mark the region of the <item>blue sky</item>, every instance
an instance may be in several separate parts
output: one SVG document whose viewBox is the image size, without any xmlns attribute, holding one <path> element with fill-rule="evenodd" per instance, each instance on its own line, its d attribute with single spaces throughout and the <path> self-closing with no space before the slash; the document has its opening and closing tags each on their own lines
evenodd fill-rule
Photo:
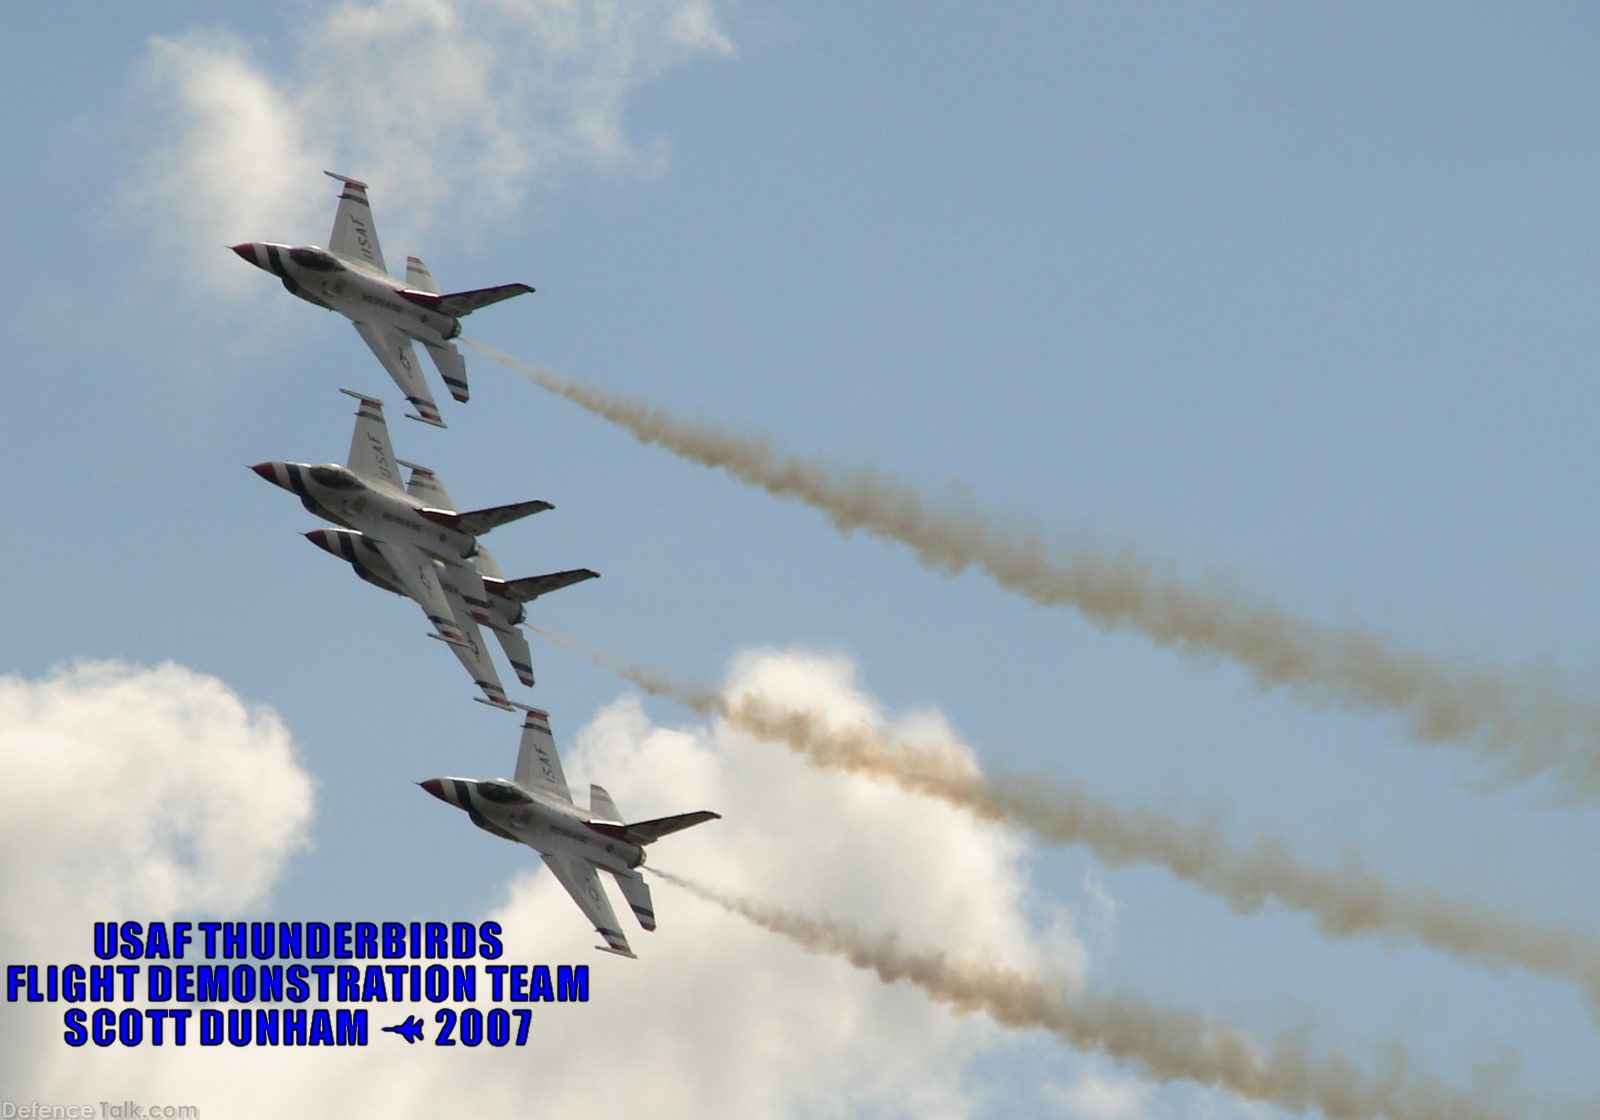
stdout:
<svg viewBox="0 0 1600 1120">
<path fill-rule="evenodd" d="M 886 6 L 373 3 L 166 6 L 160 14 L 89 4 L 7 13 L 16 55 L 0 79 L 8 103 L 11 399 L 0 428 L 13 493 L 2 670 L 27 689 L 80 659 L 179 664 L 276 713 L 315 789 L 313 811 L 251 902 L 191 895 L 179 911 L 243 905 L 254 917 L 470 918 L 511 906 L 535 955 L 588 959 L 585 930 L 527 853 L 479 835 L 409 785 L 422 777 L 508 771 L 517 722 L 481 706 L 414 606 L 365 586 L 296 535 L 317 525 L 244 467 L 261 459 L 340 460 L 350 437 L 348 385 L 387 399 L 396 453 L 434 468 L 464 507 L 544 497 L 557 508 L 489 538 L 508 576 L 586 565 L 604 576 L 535 604 L 534 621 L 690 680 L 727 682 L 741 653 L 788 650 L 762 670 L 836 706 L 854 689 L 891 720 L 937 711 L 986 769 L 1078 781 L 1120 806 L 1224 817 L 1239 844 L 1269 832 L 1311 864 L 1356 852 L 1396 883 L 1450 890 L 1498 912 L 1595 931 L 1595 807 L 1550 778 L 1506 783 L 1451 743 L 1419 748 L 1393 714 L 1327 710 L 1254 685 L 1242 668 L 1023 601 L 973 571 L 947 578 L 890 541 L 836 534 L 823 516 L 647 446 L 472 352 L 473 402 L 444 409 L 447 432 L 401 420 L 397 393 L 346 322 L 295 301 L 224 249 L 235 240 L 323 241 L 335 198 L 322 166 L 367 179 L 388 259 L 420 254 L 447 289 L 523 279 L 539 292 L 472 316 L 466 334 L 523 359 L 843 468 L 864 467 L 1075 546 L 1134 551 L 1185 582 L 1225 581 L 1315 624 L 1364 628 L 1397 648 L 1512 675 L 1551 674 L 1575 697 L 1595 697 L 1593 468 L 1596 17 L 1577 5 L 1231 6 L 1218 13 L 1145 5 Z M 1358 1057 L 1394 1038 L 1454 1085 L 1491 1068 L 1539 1101 L 1585 1102 L 1600 1094 L 1594 1023 L 1574 986 L 1513 970 L 1500 975 L 1410 942 L 1320 937 L 1307 917 L 1270 906 L 1248 916 L 1150 866 L 1108 870 L 1088 854 L 872 801 L 904 829 L 858 834 L 849 782 L 813 788 L 732 735 L 535 638 L 536 689 L 566 752 L 638 816 L 714 790 L 732 838 L 785 830 L 760 867 L 698 835 L 651 852 L 662 865 L 948 947 L 992 934 L 1018 961 L 1060 963 L 1093 987 L 1199 1011 L 1266 1036 L 1293 1028 Z M 1064 1116 L 1278 1115 L 1070 1050 L 1038 1032 L 1005 1035 L 830 961 L 804 959 L 820 995 L 786 1014 L 909 1026 L 907 1083 L 932 1084 L 950 1115 L 990 1116 L 1021 1106 Z M 720 986 L 769 993 L 796 950 L 659 886 L 662 928 L 596 997 L 641 1033 L 616 1045 L 648 1054 L 664 980 L 733 945 Z M 822 1073 L 839 1054 L 816 1042 L 827 1108 L 890 1116 L 922 1099 L 881 1071 L 872 1091 Z M 939 928 L 940 909 L 888 909 L 874 873 L 992 913 L 994 926 Z M 821 1108 L 792 1070 L 749 1107 L 788 1116 Z M 80 866 L 66 838 L 35 853 L 47 869 Z M 178 1065 L 144 1083 L 171 1096 L 198 1075 Z M 940 1056 L 971 1046 L 975 1056 L 935 1076 Z M 575 1078 L 607 1069 L 578 1052 Z"/>
</svg>

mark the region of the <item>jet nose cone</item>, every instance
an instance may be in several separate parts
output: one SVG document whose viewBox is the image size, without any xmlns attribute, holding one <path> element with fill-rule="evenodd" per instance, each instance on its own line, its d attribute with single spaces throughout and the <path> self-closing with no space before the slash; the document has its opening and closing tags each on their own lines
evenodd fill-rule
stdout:
<svg viewBox="0 0 1600 1120">
<path fill-rule="evenodd" d="M 248 263 L 258 267 L 262 267 L 256 251 L 256 243 L 239 243 L 229 247 L 233 252 Z"/>
<path fill-rule="evenodd" d="M 281 464 L 271 461 L 265 461 L 249 467 L 252 471 L 265 480 L 281 487 L 286 486 L 284 473 L 280 470 Z"/>
<path fill-rule="evenodd" d="M 336 548 L 333 539 L 333 535 L 329 530 L 319 529 L 303 533 L 304 537 L 325 551 L 336 554 Z"/>
<path fill-rule="evenodd" d="M 442 801 L 448 801 L 443 791 L 443 786 L 441 780 L 437 778 L 433 778 L 417 783 L 420 787 L 434 797 Z"/>
</svg>

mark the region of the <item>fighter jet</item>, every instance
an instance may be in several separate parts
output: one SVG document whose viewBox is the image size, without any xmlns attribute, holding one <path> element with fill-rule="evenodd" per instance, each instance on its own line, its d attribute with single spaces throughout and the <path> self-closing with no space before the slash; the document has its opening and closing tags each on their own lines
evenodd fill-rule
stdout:
<svg viewBox="0 0 1600 1120">
<path fill-rule="evenodd" d="M 544 594 L 598 576 L 590 569 L 577 569 L 507 581 L 487 549 L 480 545 L 474 560 L 457 565 L 434 560 L 436 573 L 458 628 L 467 642 L 450 646 L 491 704 L 504 707 L 508 704 L 494 666 L 483 650 L 479 624 L 492 629 L 522 684 L 534 685 L 528 639 L 519 626 L 526 618 L 525 604 Z M 346 529 L 317 529 L 303 535 L 324 550 L 349 562 L 357 577 L 400 596 L 409 594 L 379 545 L 358 532 Z M 425 468 L 410 465 L 414 487 Z"/>
<path fill-rule="evenodd" d="M 608 896 L 600 884 L 597 868 L 612 873 L 641 926 L 649 932 L 656 928 L 649 887 L 638 869 L 645 861 L 644 846 L 672 833 L 721 816 L 706 810 L 626 824 L 604 787 L 590 785 L 590 810 L 579 809 L 571 798 L 545 712 L 525 707 L 526 715 L 513 779 L 432 778 L 418 784 L 432 796 L 466 811 L 475 825 L 497 836 L 533 847 L 605 940 L 597 949 L 635 958 L 619 926 Z"/>
<path fill-rule="evenodd" d="M 328 170 L 327 175 L 343 183 L 327 248 L 247 241 L 230 247 L 242 259 L 278 276 L 291 295 L 346 315 L 417 411 L 411 418 L 444 427 L 420 370 L 412 341 L 425 345 L 452 395 L 460 403 L 469 400 L 464 357 L 449 341 L 461 334 L 461 318 L 477 309 L 535 290 L 526 284 L 516 283 L 441 295 L 426 265 L 416 257 L 407 257 L 407 277 L 403 284 L 389 276 L 374 228 L 365 183 Z"/>
<path fill-rule="evenodd" d="M 459 651 L 476 649 L 468 666 L 488 664 L 490 677 L 473 676 L 493 701 L 504 707 L 506 701 L 495 678 L 492 691 L 485 684 L 492 678 L 492 666 L 458 619 L 440 577 L 441 566 L 450 573 L 453 586 L 476 590 L 476 597 L 486 599 L 477 571 L 465 563 L 479 551 L 477 536 L 498 526 L 553 507 L 547 501 L 527 501 L 468 512 L 458 512 L 432 472 L 395 459 L 379 401 L 347 389 L 341 391 L 360 401 L 346 466 L 267 461 L 250 468 L 259 476 L 298 495 L 308 512 L 359 533 L 388 566 L 385 575 L 420 605 L 440 638 Z M 411 466 L 410 484 L 402 487 L 398 467 Z"/>
</svg>

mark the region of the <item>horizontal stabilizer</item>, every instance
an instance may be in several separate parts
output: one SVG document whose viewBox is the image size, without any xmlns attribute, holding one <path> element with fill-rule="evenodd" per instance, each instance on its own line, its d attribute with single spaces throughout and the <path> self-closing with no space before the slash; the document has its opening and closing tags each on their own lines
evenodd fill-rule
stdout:
<svg viewBox="0 0 1600 1120">
<path fill-rule="evenodd" d="M 497 637 L 521 683 L 531 687 L 535 683 L 528 640 L 521 630 L 513 628 L 505 630 L 494 630 Z"/>
<path fill-rule="evenodd" d="M 641 927 L 647 931 L 655 931 L 656 924 L 649 884 L 635 871 L 627 875 L 613 872 L 614 877 Z"/>
<path fill-rule="evenodd" d="M 553 504 L 540 500 L 532 500 L 461 513 L 433 508 L 425 508 L 420 511 L 420 515 L 438 524 L 472 535 L 483 534 L 498 526 L 553 508 Z"/>
<path fill-rule="evenodd" d="M 576 569 L 506 581 L 499 585 L 489 584 L 489 588 L 508 598 L 524 603 L 529 602 L 543 595 L 589 579 L 599 578 L 599 573 L 586 569 Z"/>
<path fill-rule="evenodd" d="M 418 305 L 451 317 L 459 318 L 483 307 L 534 291 L 532 287 L 523 283 L 513 283 L 481 289 L 444 294 L 438 294 L 410 289 L 403 290 L 400 294 L 406 299 Z"/>
<path fill-rule="evenodd" d="M 605 945 L 597 945 L 593 947 L 604 952 L 612 953 L 616 955 L 630 959 L 638 959 L 636 954 L 628 949 L 620 949 Z"/>
<path fill-rule="evenodd" d="M 615 825 L 604 822 L 588 822 L 587 827 L 597 832 L 641 846 L 651 844 L 662 837 L 710 820 L 721 819 L 721 815 L 715 812 L 703 810 L 623 825 Z"/>
<path fill-rule="evenodd" d="M 633 823 L 627 826 L 629 833 L 638 838 L 636 842 L 642 844 L 652 843 L 662 837 L 711 820 L 721 819 L 721 814 L 711 811 L 703 810 Z"/>
<path fill-rule="evenodd" d="M 436 345 L 432 343 L 424 344 L 441 376 L 455 400 L 465 403 L 469 398 L 469 392 L 464 358 L 455 347 L 448 345 Z"/>
</svg>

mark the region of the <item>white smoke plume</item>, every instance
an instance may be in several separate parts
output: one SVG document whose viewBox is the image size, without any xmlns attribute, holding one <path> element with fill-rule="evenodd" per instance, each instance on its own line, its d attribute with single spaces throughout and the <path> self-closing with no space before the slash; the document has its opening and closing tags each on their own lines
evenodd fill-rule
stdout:
<svg viewBox="0 0 1600 1120">
<path fill-rule="evenodd" d="M 1455 1090 L 1415 1067 L 1398 1043 L 1384 1048 L 1365 1069 L 1341 1054 L 1321 1053 L 1303 1040 L 1285 1039 L 1265 1047 L 1242 1032 L 1185 1010 L 1166 1009 L 1126 995 L 1097 995 L 983 960 L 957 960 L 939 951 L 909 949 L 893 934 L 870 936 L 845 921 L 801 914 L 716 891 L 658 869 L 655 874 L 726 910 L 790 940 L 810 952 L 841 957 L 857 968 L 875 973 L 885 983 L 907 982 L 959 1013 L 979 1011 L 1012 1029 L 1041 1028 L 1052 1032 L 1078 1050 L 1097 1050 L 1129 1063 L 1157 1082 L 1188 1081 L 1225 1089 L 1247 1100 L 1266 1102 L 1297 1111 L 1315 1109 L 1336 1120 L 1498 1120 L 1520 1115 L 1495 1092 Z"/>
<path fill-rule="evenodd" d="M 798 500 L 823 511 L 841 533 L 860 531 L 907 545 L 923 565 L 948 576 L 976 568 L 1007 589 L 1041 605 L 1072 607 L 1102 630 L 1132 630 L 1191 657 L 1227 657 L 1246 669 L 1261 689 L 1283 687 L 1300 702 L 1354 712 L 1385 712 L 1402 717 L 1408 737 L 1423 745 L 1454 741 L 1508 779 L 1523 780 L 1548 771 L 1558 777 L 1566 796 L 1592 798 L 1600 792 L 1600 705 L 1568 695 L 1553 679 L 1470 668 L 1392 647 L 1377 634 L 1361 629 L 1328 627 L 1294 617 L 1277 605 L 1225 586 L 1185 582 L 1128 548 L 1109 555 L 1065 540 L 1047 541 L 1044 532 L 1015 518 L 1004 521 L 962 503 L 928 501 L 916 489 L 867 470 L 846 470 L 773 450 L 766 440 L 683 419 L 660 407 L 620 396 L 525 363 L 476 342 L 471 345 L 550 391 L 687 460 L 715 468 L 780 498 Z"/>
<path fill-rule="evenodd" d="M 1168 811 L 1119 808 L 1077 784 L 1033 775 L 984 775 L 967 752 L 940 740 L 908 738 L 867 719 L 841 725 L 813 711 L 795 710 L 749 689 L 725 695 L 683 684 L 660 672 L 628 664 L 567 637 L 541 629 L 537 631 L 653 694 L 667 697 L 703 715 L 721 717 L 735 730 L 787 747 L 812 764 L 874 778 L 963 809 L 977 817 L 1022 829 L 1050 844 L 1084 843 L 1108 866 L 1151 863 L 1224 899 L 1236 912 L 1251 913 L 1267 902 L 1310 915 L 1321 933 L 1335 938 L 1371 934 L 1407 938 L 1481 966 L 1524 968 L 1579 987 L 1594 1014 L 1600 1017 L 1600 938 L 1537 922 L 1439 891 L 1394 884 L 1358 856 L 1348 853 L 1335 865 L 1318 867 L 1302 864 L 1279 838 L 1267 836 L 1245 845 L 1232 844 L 1219 820 L 1183 821 Z"/>
</svg>

